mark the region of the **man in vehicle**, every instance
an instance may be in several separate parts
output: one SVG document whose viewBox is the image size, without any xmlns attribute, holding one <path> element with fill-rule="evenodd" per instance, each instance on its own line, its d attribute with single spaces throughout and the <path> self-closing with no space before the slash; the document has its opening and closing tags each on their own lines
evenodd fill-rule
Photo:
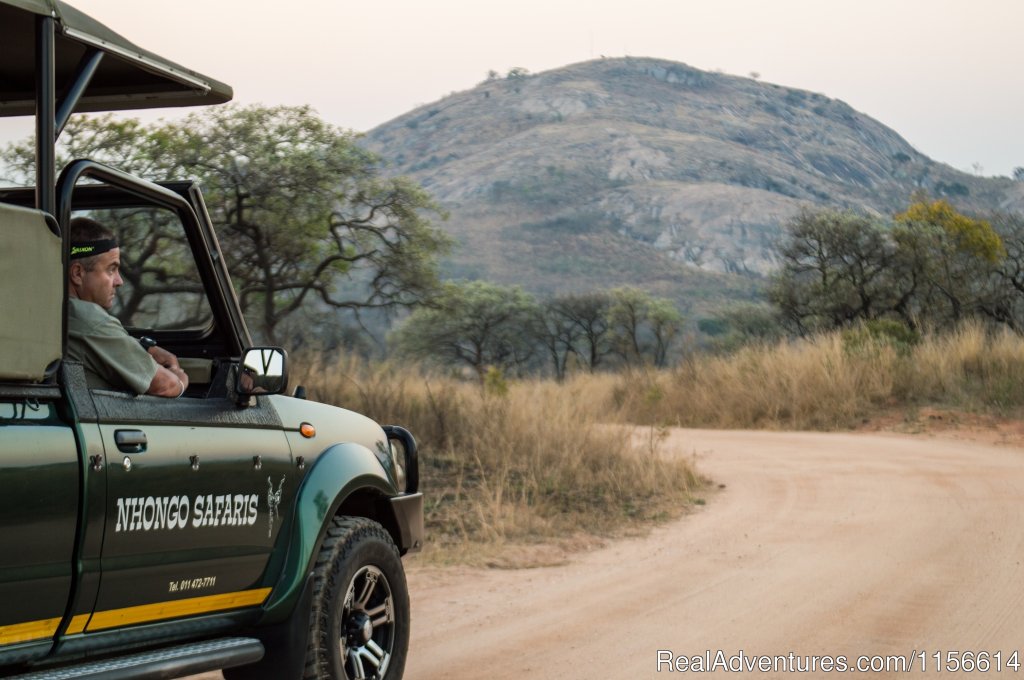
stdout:
<svg viewBox="0 0 1024 680">
<path fill-rule="evenodd" d="M 69 359 L 84 364 L 88 385 L 94 388 L 129 390 L 135 393 L 174 398 L 180 397 L 188 386 L 188 377 L 173 353 L 154 345 L 146 349 L 126 331 L 118 319 L 109 313 L 114 301 L 117 288 L 124 283 L 120 275 L 120 250 L 112 231 L 90 218 L 77 217 L 70 222 L 71 250 L 69 263 L 68 338 L 67 352 Z"/>
</svg>

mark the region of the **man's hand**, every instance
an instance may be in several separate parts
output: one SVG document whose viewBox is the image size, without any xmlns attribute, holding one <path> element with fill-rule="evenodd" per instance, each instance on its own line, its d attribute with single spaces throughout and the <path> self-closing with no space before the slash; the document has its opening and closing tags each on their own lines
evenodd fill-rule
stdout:
<svg viewBox="0 0 1024 680">
<path fill-rule="evenodd" d="M 181 368 L 177 358 L 174 354 L 158 346 L 152 346 L 147 351 L 159 366 L 147 392 L 151 395 L 172 398 L 181 396 L 190 383 L 187 373 Z"/>
<path fill-rule="evenodd" d="M 261 386 L 256 386 L 254 377 L 250 370 L 244 366 L 241 368 L 240 381 L 240 385 L 246 394 L 263 394 L 267 393 L 267 390 Z"/>
<path fill-rule="evenodd" d="M 181 369 L 176 355 L 158 346 L 151 346 L 147 351 L 159 365 L 172 370 L 177 369 Z"/>
</svg>

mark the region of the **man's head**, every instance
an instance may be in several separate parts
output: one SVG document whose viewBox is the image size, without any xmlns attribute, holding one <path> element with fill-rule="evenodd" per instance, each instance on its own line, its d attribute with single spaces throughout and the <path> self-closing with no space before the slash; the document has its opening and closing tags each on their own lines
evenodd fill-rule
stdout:
<svg viewBox="0 0 1024 680">
<path fill-rule="evenodd" d="M 124 284 L 120 274 L 120 251 L 111 231 L 96 221 L 88 218 L 79 217 L 73 219 L 70 224 L 71 248 L 69 267 L 69 290 L 71 295 L 85 301 L 93 302 L 109 310 L 113 305 L 116 288 Z"/>
</svg>

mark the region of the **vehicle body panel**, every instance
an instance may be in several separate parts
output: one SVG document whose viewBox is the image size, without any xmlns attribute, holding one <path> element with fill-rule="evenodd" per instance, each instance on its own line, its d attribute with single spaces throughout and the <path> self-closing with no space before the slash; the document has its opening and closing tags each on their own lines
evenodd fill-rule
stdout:
<svg viewBox="0 0 1024 680">
<path fill-rule="evenodd" d="M 0 571 L 0 646 L 44 640 L 53 637 L 64 614 L 73 583 L 72 561 L 79 504 L 78 452 L 72 429 L 59 418 L 55 404 L 51 402 L 33 403 L 26 401 L 0 401 Z"/>
</svg>

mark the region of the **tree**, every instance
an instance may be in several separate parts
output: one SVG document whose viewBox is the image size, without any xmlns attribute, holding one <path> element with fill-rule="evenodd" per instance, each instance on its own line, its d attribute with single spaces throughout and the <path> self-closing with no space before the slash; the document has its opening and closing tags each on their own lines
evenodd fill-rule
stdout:
<svg viewBox="0 0 1024 680">
<path fill-rule="evenodd" d="M 1017 214 L 995 214 L 990 218 L 993 228 L 999 236 L 1005 250 L 1005 255 L 994 269 L 994 275 L 989 281 L 987 292 L 981 302 L 982 312 L 994 320 L 1004 323 L 1017 332 L 1024 332 L 1024 217 Z"/>
<path fill-rule="evenodd" d="M 659 366 L 665 366 L 670 345 L 681 329 L 682 317 L 670 301 L 654 297 L 639 289 L 625 287 L 612 290 L 608 316 L 613 351 L 627 364 L 641 363 L 648 361 Z"/>
<path fill-rule="evenodd" d="M 928 321 L 938 326 L 954 324 L 973 314 L 983 312 L 987 283 L 1006 255 L 1006 250 L 1001 238 L 988 221 L 962 215 L 945 200 L 932 201 L 919 201 L 910 205 L 907 210 L 896 215 L 893 236 L 898 250 L 894 263 L 894 282 L 901 295 L 894 309 L 913 327 L 917 327 L 917 319 Z"/>
<path fill-rule="evenodd" d="M 838 328 L 860 319 L 866 320 L 875 318 L 889 310 L 891 289 L 890 275 L 895 249 L 884 225 L 866 215 L 828 210 L 814 212 L 805 209 L 787 225 L 779 250 L 780 268 L 773 278 L 768 294 L 770 301 L 780 309 L 785 319 L 801 334 L 821 328 Z"/>
<path fill-rule="evenodd" d="M 668 362 L 669 351 L 681 332 L 683 319 L 675 305 L 669 300 L 662 298 L 653 298 L 648 308 L 648 322 L 652 339 L 651 352 L 654 365 L 660 367 L 665 367 Z"/>
<path fill-rule="evenodd" d="M 443 213 L 424 191 L 406 179 L 382 177 L 379 158 L 356 145 L 356 135 L 325 123 L 307 107 L 223 106 L 193 114 L 181 121 L 143 125 L 138 120 L 118 121 L 109 115 L 96 118 L 74 117 L 62 136 L 62 156 L 87 156 L 156 180 L 190 175 L 200 181 L 244 310 L 267 341 L 275 342 L 281 322 L 313 299 L 328 307 L 354 311 L 406 307 L 420 302 L 437 287 L 436 256 L 449 248 L 449 240 L 431 224 L 426 215 Z M 27 177 L 32 166 L 31 142 L 8 148 L 3 156 Z"/>
<path fill-rule="evenodd" d="M 855 322 L 897 317 L 915 331 L 925 324 L 940 327 L 955 324 L 969 315 L 984 314 L 1005 321 L 1006 312 L 993 292 L 992 281 L 1006 253 L 1003 243 L 989 222 L 960 214 L 948 202 L 921 200 L 914 202 L 888 226 L 864 216 L 832 212 L 804 213 L 791 223 L 779 252 L 782 264 L 768 295 L 789 323 L 802 333 L 821 328 L 839 328 Z"/>
<path fill-rule="evenodd" d="M 610 295 L 602 291 L 586 294 L 559 296 L 548 302 L 549 314 L 563 320 L 579 332 L 575 337 L 572 353 L 578 357 L 593 373 L 611 352 L 608 314 L 611 303 Z"/>
<path fill-rule="evenodd" d="M 566 377 L 570 356 L 579 356 L 579 344 L 583 338 L 583 331 L 572 317 L 564 313 L 561 299 L 555 298 L 544 302 L 538 309 L 538 317 L 534 326 L 539 342 L 547 353 L 552 365 L 556 380 L 560 382 Z"/>
<path fill-rule="evenodd" d="M 1024 167 L 1019 167 L 1013 168 L 1013 178 L 1017 181 L 1024 181 Z"/>
<path fill-rule="evenodd" d="M 494 367 L 506 371 L 523 369 L 534 355 L 536 334 L 533 325 L 538 317 L 538 306 L 532 297 L 517 287 L 508 288 L 481 281 L 466 283 L 447 283 L 431 306 L 416 310 L 393 335 L 399 354 L 445 366 L 470 367 L 482 385 L 489 368 Z"/>
</svg>

